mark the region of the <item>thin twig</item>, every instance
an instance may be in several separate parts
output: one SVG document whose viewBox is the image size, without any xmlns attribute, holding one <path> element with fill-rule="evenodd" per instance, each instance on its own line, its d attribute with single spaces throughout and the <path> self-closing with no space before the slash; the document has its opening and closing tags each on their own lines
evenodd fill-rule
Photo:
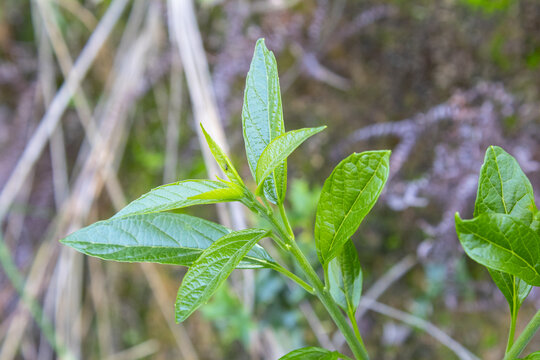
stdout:
<svg viewBox="0 0 540 360">
<path fill-rule="evenodd" d="M 367 312 L 366 299 L 371 299 L 376 300 L 393 284 L 408 272 L 417 262 L 413 255 L 408 255 L 401 260 L 387 271 L 383 276 L 379 278 L 361 298 L 355 317 L 358 323 L 366 312 Z M 333 340 L 338 349 L 346 342 L 342 334 L 337 332 Z"/>
<path fill-rule="evenodd" d="M 56 95 L 47 111 L 33 135 L 18 162 L 14 170 L 11 174 L 0 194 L 0 224 L 3 220 L 8 210 L 34 164 L 38 159 L 48 139 L 56 127 L 70 100 L 95 59 L 99 51 L 115 26 L 129 0 L 114 0 L 110 6 L 83 49 L 68 77 Z"/>
<path fill-rule="evenodd" d="M 402 311 L 368 298 L 365 298 L 365 306 L 371 310 L 403 322 L 411 326 L 422 330 L 455 353 L 461 360 L 481 360 L 462 345 L 439 328 L 433 324 L 423 319 Z"/>
<path fill-rule="evenodd" d="M 34 29 L 38 44 L 38 55 L 39 59 L 38 66 L 38 76 L 43 100 L 44 108 L 47 108 L 56 92 L 54 74 L 54 68 L 51 48 L 47 40 L 47 32 L 42 30 L 47 27 L 41 22 L 33 10 L 32 15 L 34 25 Z M 69 192 L 67 166 L 64 139 L 62 126 L 58 126 L 52 134 L 50 140 L 51 159 L 53 172 L 53 184 L 55 203 L 57 209 L 67 197 Z"/>
<path fill-rule="evenodd" d="M 170 86 L 170 92 L 168 104 L 167 124 L 166 133 L 166 143 L 165 162 L 163 175 L 163 179 L 166 184 L 175 181 L 178 161 L 178 145 L 180 134 L 180 122 L 182 107 L 182 91 L 183 71 L 179 56 L 173 56 L 171 67 Z"/>
<path fill-rule="evenodd" d="M 97 20 L 93 14 L 87 9 L 78 2 L 74 0 L 55 0 L 56 3 L 68 11 L 76 17 L 88 30 L 93 31 L 97 24 Z"/>
<path fill-rule="evenodd" d="M 14 287 L 20 295 L 21 299 L 32 315 L 47 339 L 58 354 L 61 359 L 72 359 L 74 358 L 65 348 L 63 343 L 56 337 L 54 329 L 50 322 L 44 318 L 41 308 L 39 304 L 34 297 L 27 293 L 25 290 L 24 280 L 20 274 L 16 266 L 13 262 L 8 248 L 0 233 L 0 264 Z M 10 352 L 2 350 L 0 358 L 10 356 Z M 5 340 L 3 350 L 6 345 L 11 345 Z M 14 355 L 14 350 L 12 354 Z"/>
<path fill-rule="evenodd" d="M 174 337 L 184 360 L 198 360 L 199 358 L 187 333 L 184 327 L 174 323 L 174 314 L 170 305 L 174 297 L 169 294 L 159 273 L 155 265 L 150 263 L 141 263 L 140 265 L 151 287 L 153 295 L 157 302 L 164 318 Z"/>
<path fill-rule="evenodd" d="M 107 360 L 126 360 L 139 359 L 146 358 L 156 353 L 159 349 L 159 341 L 151 339 L 117 353 L 105 358 Z"/>
<path fill-rule="evenodd" d="M 100 259 L 92 258 L 88 259 L 89 271 L 91 275 L 90 280 L 90 294 L 95 307 L 97 334 L 99 346 L 99 354 L 100 358 L 104 358 L 110 355 L 113 351 L 113 333 L 110 322 L 110 302 L 109 297 L 102 295 L 108 293 L 106 287 L 106 276 L 104 272 L 102 263 Z"/>
<path fill-rule="evenodd" d="M 66 219 L 77 222 L 80 216 L 84 216 L 87 208 L 93 202 L 90 197 L 97 193 L 100 186 L 95 178 L 95 167 L 100 168 L 101 161 L 107 162 L 108 156 L 103 156 L 103 152 L 107 152 L 108 147 L 104 147 L 91 155 L 87 164 L 87 169 L 84 170 L 79 177 L 81 181 L 76 181 L 73 194 L 68 206 L 64 207 L 59 219 L 56 223 L 61 225 L 59 229 L 64 229 L 59 231 L 64 232 L 66 224 Z M 35 294 L 43 277 L 44 262 L 50 261 L 53 258 L 50 256 L 53 246 L 49 239 L 40 250 L 32 267 L 27 283 L 28 293 Z M 16 349 L 18 343 L 27 321 L 22 320 L 12 325 L 20 329 L 16 332 L 9 332 L 6 341 L 11 349 Z M 113 107 L 104 115 L 108 117 L 109 121 L 104 123 L 110 126 L 115 123 L 110 119 L 116 119 L 124 111 Z M 122 80 L 129 88 L 129 81 L 125 81 L 136 72 L 128 66 L 123 73 L 132 71 L 128 76 L 124 76 Z M 110 137 L 116 135 L 114 131 L 104 132 Z M 96 186 L 89 188 L 82 183 L 91 183 Z M 2 354 L 7 354 L 6 345 L 2 350 Z M 72 228 L 77 225 L 72 224 L 67 227 Z M 123 100 L 117 97 L 114 101 Z M 121 107 L 125 108 L 125 100 Z M 127 93 L 124 87 L 122 93 Z M 141 57 L 133 56 L 136 60 Z M 94 175 L 90 175 L 93 171 Z M 6 359 L 12 358 L 8 356 Z"/>
<path fill-rule="evenodd" d="M 43 22 L 46 31 L 42 34 L 48 34 L 64 78 L 68 77 L 73 68 L 73 62 L 69 50 L 58 25 L 53 18 L 53 10 L 49 2 L 42 0 L 34 0 L 40 12 Z M 74 93 L 73 97 L 75 108 L 85 132 L 89 144 L 94 147 L 98 147 L 102 146 L 102 140 L 90 108 L 89 102 L 82 88 L 78 88 Z M 108 170 L 112 175 L 107 178 L 107 189 L 111 189 L 115 191 L 109 191 L 113 202 L 117 202 L 119 194 L 124 193 L 113 171 Z M 86 155 L 87 153 L 85 146 L 83 143 L 82 154 Z M 63 186 L 59 183 L 58 187 Z"/>
<path fill-rule="evenodd" d="M 306 300 L 307 301 L 302 301 L 299 305 L 299 307 L 304 316 L 318 341 L 321 346 L 327 349 L 331 350 L 335 350 L 335 345 L 329 337 L 325 329 L 310 303 Z"/>
</svg>

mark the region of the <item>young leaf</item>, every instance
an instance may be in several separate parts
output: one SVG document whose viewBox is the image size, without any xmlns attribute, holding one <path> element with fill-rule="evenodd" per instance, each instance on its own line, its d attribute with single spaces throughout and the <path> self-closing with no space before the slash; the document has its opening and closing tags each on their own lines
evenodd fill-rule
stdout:
<svg viewBox="0 0 540 360">
<path fill-rule="evenodd" d="M 228 157 L 219 146 L 206 131 L 201 123 L 200 125 L 209 147 L 215 159 L 218 164 L 230 181 L 240 186 L 245 186 L 241 178 L 232 164 Z"/>
<path fill-rule="evenodd" d="M 484 163 L 480 172 L 477 199 L 475 205 L 475 216 L 485 213 L 491 213 L 508 214 L 513 216 L 529 227 L 533 221 L 534 215 L 537 211 L 534 201 L 534 197 L 532 185 L 527 177 L 523 172 L 515 159 L 501 148 L 494 146 L 490 146 L 486 152 Z"/>
<path fill-rule="evenodd" d="M 336 360 L 340 358 L 347 359 L 351 359 L 346 356 L 341 354 L 336 351 L 332 351 L 325 349 L 317 347 L 305 347 L 293 351 L 283 356 L 278 360 Z"/>
<path fill-rule="evenodd" d="M 120 217 L 98 222 L 75 232 L 64 238 L 61 242 L 87 255 L 93 256 L 106 260 L 112 260 L 126 262 L 151 262 L 156 263 L 189 266 L 209 247 L 217 240 L 230 233 L 230 230 L 216 223 L 188 215 L 167 213 L 157 213 Z M 256 245 L 242 260 L 237 268 L 256 268 L 265 267 L 275 263 L 262 247 Z"/>
<path fill-rule="evenodd" d="M 355 246 L 351 240 L 348 240 L 343 247 L 339 255 L 330 261 L 328 269 L 328 282 L 330 292 L 335 302 L 346 312 L 354 315 L 359 304 L 362 290 L 362 271 Z"/>
<path fill-rule="evenodd" d="M 243 132 L 248 163 L 254 178 L 256 179 L 256 171 L 259 158 L 266 147 L 272 140 L 284 133 L 283 116 L 279 83 L 276 60 L 272 52 L 267 49 L 262 38 L 257 42 L 250 68 L 246 80 L 242 118 Z M 265 180 L 264 193 L 268 200 L 274 203 L 283 202 L 286 190 L 286 162 L 282 162 L 275 170 L 270 178 Z"/>
<path fill-rule="evenodd" d="M 462 220 L 456 212 L 455 220 L 458 237 L 468 256 L 479 263 L 489 268 L 500 271 L 519 277 L 529 285 L 540 286 L 540 235 L 514 217 L 506 214 L 483 214 L 471 220 Z"/>
<path fill-rule="evenodd" d="M 236 183 L 231 183 L 225 182 L 228 187 L 223 189 L 219 189 L 211 190 L 207 192 L 195 195 L 188 198 L 188 200 L 208 200 L 213 201 L 216 199 L 220 199 L 224 201 L 228 201 L 241 200 L 244 196 L 244 190 L 241 186 L 234 184 Z M 223 180 L 220 181 L 224 182 Z"/>
<path fill-rule="evenodd" d="M 258 160 L 256 171 L 256 179 L 258 187 L 256 192 L 259 194 L 265 179 L 299 146 L 310 137 L 318 133 L 326 128 L 326 126 L 314 128 L 306 128 L 287 132 L 279 136 L 273 140 L 266 146 Z"/>
<path fill-rule="evenodd" d="M 159 212 L 182 208 L 194 205 L 207 204 L 240 200 L 244 194 L 239 193 L 237 189 L 222 181 L 200 180 L 187 180 L 179 182 L 163 185 L 153 189 L 139 198 L 133 201 L 112 217 L 117 218 L 124 216 Z M 204 198 L 196 198 L 197 196 L 205 193 L 209 193 L 213 196 Z"/>
<path fill-rule="evenodd" d="M 199 258 L 195 261 L 186 274 L 178 291 L 175 307 L 176 322 L 182 322 L 201 305 L 209 300 L 209 299 L 219 286 L 223 283 L 244 257 L 255 245 L 260 240 L 268 234 L 268 231 L 257 229 L 248 229 L 230 233 L 222 237 L 216 241 L 205 250 Z"/>
<path fill-rule="evenodd" d="M 487 213 L 495 213 L 512 215 L 526 225 L 533 225 L 533 213 L 536 209 L 533 191 L 530 181 L 523 172 L 515 159 L 500 147 L 490 146 L 486 151 L 484 162 L 480 171 L 479 181 L 474 217 Z M 495 270 L 488 269 L 492 278 L 507 300 L 513 317 L 517 316 L 520 306 L 533 288 L 515 276 Z"/>
<path fill-rule="evenodd" d="M 369 151 L 358 154 L 354 153 L 339 163 L 324 184 L 317 208 L 315 231 L 315 237 L 318 255 L 323 266 L 327 266 L 328 262 L 338 255 L 345 242 L 355 233 L 363 219 L 375 204 L 387 180 L 389 171 L 389 161 L 390 151 Z"/>
</svg>

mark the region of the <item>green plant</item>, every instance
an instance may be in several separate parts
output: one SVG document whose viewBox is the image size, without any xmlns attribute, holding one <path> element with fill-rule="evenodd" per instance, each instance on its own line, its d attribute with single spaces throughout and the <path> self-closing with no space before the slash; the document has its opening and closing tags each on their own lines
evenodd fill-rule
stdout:
<svg viewBox="0 0 540 360">
<path fill-rule="evenodd" d="M 484 163 L 480 171 L 478 189 L 474 212 L 474 218 L 470 220 L 462 220 L 457 213 L 455 218 L 458 237 L 466 253 L 474 260 L 487 268 L 493 280 L 507 300 L 510 308 L 511 322 L 504 360 L 516 359 L 521 353 L 540 326 L 540 310 L 532 319 L 519 337 L 514 342 L 517 317 L 521 305 L 530 292 L 533 286 L 540 286 L 540 214 L 535 204 L 533 190 L 530 182 L 515 159 L 499 147 L 492 146 L 487 149 Z M 526 357 L 525 359 L 540 359 L 540 350 Z"/>
<path fill-rule="evenodd" d="M 256 184 L 256 191 L 250 191 L 227 156 L 206 131 L 202 129 L 212 153 L 228 180 L 187 180 L 161 186 L 152 190 L 129 204 L 110 219 L 93 224 L 66 237 L 61 242 L 85 254 L 108 260 L 132 262 L 149 262 L 186 266 L 190 267 L 178 291 L 175 307 L 176 321 L 182 322 L 211 297 L 234 269 L 269 268 L 282 273 L 319 298 L 346 339 L 356 359 L 368 359 L 354 316 L 361 295 L 362 273 L 354 245 L 350 239 L 375 203 L 388 179 L 390 151 L 371 151 L 358 154 L 354 153 L 339 163 L 325 183 L 318 203 L 315 227 L 315 241 L 318 257 L 324 270 L 324 284 L 298 246 L 285 211 L 284 203 L 287 187 L 287 157 L 304 141 L 324 129 L 324 127 L 302 129 L 285 132 L 283 119 L 277 67 L 273 53 L 268 50 L 261 39 L 257 43 L 246 83 L 242 120 L 247 160 Z M 230 201 L 238 201 L 267 222 L 268 228 L 233 231 L 210 221 L 170 211 L 190 206 Z M 261 239 L 270 237 L 284 253 L 292 257 L 302 270 L 304 279 L 277 263 L 258 243 Z M 282 359 L 349 359 L 345 355 L 318 348 L 303 348 L 286 355 Z M 348 325 L 346 314 L 354 326 Z"/>
</svg>

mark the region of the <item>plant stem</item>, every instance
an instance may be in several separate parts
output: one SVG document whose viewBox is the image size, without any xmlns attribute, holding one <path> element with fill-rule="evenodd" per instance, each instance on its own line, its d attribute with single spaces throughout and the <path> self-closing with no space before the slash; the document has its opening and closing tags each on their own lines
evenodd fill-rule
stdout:
<svg viewBox="0 0 540 360">
<path fill-rule="evenodd" d="M 517 358 L 521 353 L 527 345 L 531 339 L 540 327 L 540 309 L 534 316 L 531 320 L 518 338 L 514 343 L 510 349 L 506 354 L 503 360 L 513 360 Z"/>
<path fill-rule="evenodd" d="M 351 323 L 353 327 L 354 332 L 356 336 L 356 337 L 361 344 L 364 345 L 363 342 L 358 326 L 358 324 L 355 317 L 354 310 L 349 309 L 349 311 L 347 311 L 347 314 Z"/>
<path fill-rule="evenodd" d="M 281 238 L 289 248 L 289 250 L 295 258 L 307 279 L 313 286 L 316 295 L 323 304 L 337 326 L 344 336 L 355 357 L 362 360 L 368 360 L 369 357 L 363 343 L 357 338 L 337 304 L 333 300 L 330 294 L 322 282 L 309 262 L 296 243 L 293 232 L 290 234 L 281 227 L 279 222 L 272 212 L 269 217 L 269 219 Z M 288 223 L 285 216 L 283 222 Z"/>
<path fill-rule="evenodd" d="M 280 212 L 281 217 L 283 222 L 285 225 L 285 226 L 290 238 L 293 239 L 294 239 L 294 233 L 291 227 L 287 217 L 285 209 L 283 203 L 279 203 L 278 205 Z"/>
<path fill-rule="evenodd" d="M 315 294 L 315 291 L 313 287 L 304 281 L 296 275 L 285 268 L 278 264 L 269 264 L 268 266 L 272 269 L 279 272 L 288 277 L 299 285 L 303 288 L 309 293 L 313 295 Z"/>
<path fill-rule="evenodd" d="M 289 224 L 284 209 L 282 204 L 280 207 L 280 212 L 283 219 L 283 223 L 278 220 L 270 207 L 266 208 L 252 195 L 245 204 L 251 210 L 268 220 L 277 233 L 278 236 L 282 239 L 286 249 L 290 251 L 295 258 L 307 279 L 313 286 L 316 295 L 325 307 L 335 323 L 342 333 L 356 359 L 364 360 L 368 360 L 369 356 L 360 336 L 357 338 L 337 304 L 333 300 L 330 294 L 296 243 L 293 231 L 289 232 L 283 228 L 283 224 Z"/>
<path fill-rule="evenodd" d="M 517 320 L 517 310 L 514 310 L 512 314 L 511 315 L 511 322 L 509 332 L 507 345 L 506 349 L 505 354 L 508 353 L 514 343 L 515 336 L 515 332 Z"/>
<path fill-rule="evenodd" d="M 314 270 L 297 245 L 293 240 L 291 243 L 291 252 L 298 262 L 305 275 L 313 285 L 317 296 L 323 304 L 341 332 L 342 332 L 354 355 L 358 359 L 366 360 L 369 359 L 365 346 L 359 340 L 354 333 L 343 314 L 337 305 L 333 300 L 330 294 L 323 284 Z"/>
</svg>

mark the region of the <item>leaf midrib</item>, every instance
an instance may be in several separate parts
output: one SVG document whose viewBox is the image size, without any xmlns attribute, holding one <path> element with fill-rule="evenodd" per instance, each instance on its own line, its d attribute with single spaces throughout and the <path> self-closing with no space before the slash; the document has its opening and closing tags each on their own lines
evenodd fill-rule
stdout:
<svg viewBox="0 0 540 360">
<path fill-rule="evenodd" d="M 501 249 L 511 254 L 520 260 L 527 265 L 527 267 L 531 268 L 536 275 L 540 277 L 540 273 L 524 259 L 514 251 L 515 250 L 505 248 L 502 246 L 498 244 L 491 241 L 485 237 L 480 235 L 480 234 L 471 230 L 471 233 L 475 235 L 479 238 L 482 239 L 489 244 L 496 247 Z M 503 234 L 504 237 L 507 238 L 506 235 Z M 504 272 L 504 270 L 497 270 L 500 271 Z"/>
<path fill-rule="evenodd" d="M 330 243 L 329 249 L 329 253 L 333 247 L 334 244 L 338 234 L 339 234 L 343 224 L 350 214 L 355 205 L 359 199 L 361 195 L 372 181 L 381 165 L 382 161 L 382 160 L 378 162 L 377 167 L 368 181 L 363 188 L 358 194 L 354 202 L 351 206 L 347 212 L 347 213 L 343 218 Z"/>
<path fill-rule="evenodd" d="M 73 241 L 68 242 L 74 244 L 80 244 L 84 245 L 87 244 L 98 245 L 106 247 L 114 246 L 122 249 L 114 252 L 122 251 L 124 248 L 142 248 L 163 249 L 186 250 L 190 250 L 203 252 L 207 249 L 196 248 L 190 247 L 176 247 L 166 246 L 144 245 L 135 245 L 137 246 L 130 245 L 112 244 L 108 244 L 91 242 Z M 252 256 L 247 255 L 243 258 L 246 258 L 258 263 L 265 264 L 273 264 L 270 261 L 257 258 Z"/>
<path fill-rule="evenodd" d="M 497 174 L 499 178 L 501 191 L 501 198 L 503 205 L 505 213 L 505 214 L 509 214 L 508 211 L 506 202 L 504 194 L 504 185 L 501 174 L 500 167 L 498 163 L 497 155 L 493 146 L 491 146 L 492 151 L 494 156 L 494 162 L 497 170 Z"/>
<path fill-rule="evenodd" d="M 242 239 L 237 240 L 232 242 L 228 242 L 213 249 L 214 250 L 202 259 L 199 258 L 200 261 L 204 260 L 214 253 L 221 250 L 225 247 L 230 246 L 236 242 L 244 241 L 245 243 L 235 250 L 234 249 L 232 254 L 226 258 L 225 262 L 219 267 L 222 269 L 228 268 L 226 269 L 234 268 L 230 265 L 236 261 L 235 257 L 240 253 L 246 251 L 244 250 L 252 241 L 255 245 L 265 235 L 257 235 L 257 236 L 246 241 Z M 213 277 L 206 283 L 205 288 L 201 293 L 197 300 L 194 301 L 188 308 L 188 312 L 193 308 L 193 304 L 200 304 L 202 299 L 206 297 L 207 294 L 213 292 L 216 284 L 220 282 L 225 273 L 231 271 L 227 270 L 227 272 L 222 271 L 215 272 Z M 213 259 L 214 262 L 210 261 L 205 264 L 196 264 L 202 267 L 199 269 L 198 274 L 202 273 L 209 270 L 211 266 L 224 259 Z M 200 287 L 189 287 L 185 295 L 187 297 L 192 294 L 195 290 L 201 288 Z"/>
</svg>

